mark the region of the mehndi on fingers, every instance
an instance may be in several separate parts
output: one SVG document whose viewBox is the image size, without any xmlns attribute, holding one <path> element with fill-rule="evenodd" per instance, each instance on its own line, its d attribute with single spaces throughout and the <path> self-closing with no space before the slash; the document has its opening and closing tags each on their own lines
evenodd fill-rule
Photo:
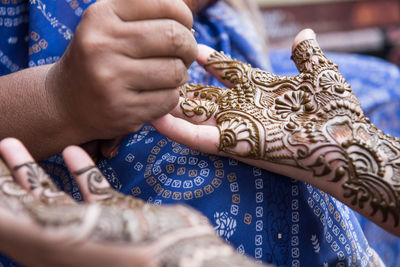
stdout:
<svg viewBox="0 0 400 267">
<path fill-rule="evenodd" d="M 110 185 L 106 179 L 96 166 L 92 165 L 72 173 L 76 176 L 84 176 L 80 178 L 87 181 L 88 193 L 96 197 L 99 204 L 106 206 L 112 206 L 114 205 L 122 207 L 131 208 L 138 208 L 144 205 L 145 203 L 143 200 L 135 198 L 130 197 L 122 194 L 114 190 Z"/>
<path fill-rule="evenodd" d="M 41 202 L 48 204 L 55 203 L 59 204 L 68 203 L 74 203 L 73 199 L 64 192 L 58 189 L 58 188 L 53 182 L 48 174 L 35 162 L 27 162 L 13 167 L 13 172 L 21 171 L 20 177 L 25 180 L 29 184 L 29 188 L 31 191 L 35 191 L 35 193 L 39 198 Z"/>
<path fill-rule="evenodd" d="M 278 76 L 233 59 L 222 53 L 215 52 L 209 59 L 208 66 L 218 70 L 222 79 L 229 81 L 234 86 L 228 89 L 203 85 L 186 84 L 184 90 L 192 96 L 181 103 L 181 108 L 186 116 L 205 116 L 205 120 L 215 118 L 220 133 L 219 150 L 237 156 L 289 166 L 309 171 L 313 177 L 342 185 L 343 197 L 348 203 L 361 210 L 368 208 L 370 217 L 380 216 L 382 224 L 392 219 L 394 227 L 399 227 L 400 217 L 400 139 L 385 134 L 374 126 L 364 115 L 358 100 L 336 65 L 325 56 L 314 39 L 302 41 L 295 49 L 292 58 L 301 73 L 296 76 Z"/>
<path fill-rule="evenodd" d="M 206 217 L 191 208 L 182 205 L 156 206 L 146 203 L 143 200 L 124 195 L 113 190 L 97 168 L 90 166 L 74 173 L 76 175 L 85 175 L 90 193 L 99 196 L 98 206 L 102 209 L 97 223 L 90 237 L 91 240 L 106 241 L 145 246 L 149 246 L 155 255 L 160 266 L 223 266 L 256 266 L 255 262 L 248 258 L 237 253 L 233 248 L 217 237 L 213 228 Z"/>
<path fill-rule="evenodd" d="M 18 219 L 25 218 L 43 228 L 43 235 L 48 231 L 52 236 L 57 232 L 63 244 L 79 246 L 91 242 L 129 246 L 138 246 L 149 249 L 160 266 L 182 267 L 191 266 L 261 266 L 250 259 L 238 253 L 215 234 L 214 229 L 206 218 L 198 212 L 184 205 L 156 206 L 147 203 L 142 200 L 120 194 L 112 189 L 106 179 L 94 165 L 74 172 L 74 175 L 84 175 L 80 178 L 86 179 L 89 192 L 99 197 L 97 203 L 90 204 L 78 203 L 71 201 L 57 201 L 53 199 L 48 199 L 41 194 L 35 196 L 20 186 L 11 175 L 6 165 L 0 160 L 0 207 L 18 215 Z M 32 191 L 37 189 L 50 190 L 54 194 L 60 192 L 51 181 L 48 185 L 47 175 L 35 162 L 28 162 L 16 167 L 17 170 L 25 170 Z"/>
<path fill-rule="evenodd" d="M 14 179 L 11 175 L 11 173 L 5 163 L 0 158 L 0 208 L 6 210 L 4 211 L 17 214 L 21 217 L 27 218 L 27 214 L 25 212 L 24 203 L 31 203 L 35 201 L 35 198 L 31 195 L 18 184 L 16 183 Z"/>
</svg>

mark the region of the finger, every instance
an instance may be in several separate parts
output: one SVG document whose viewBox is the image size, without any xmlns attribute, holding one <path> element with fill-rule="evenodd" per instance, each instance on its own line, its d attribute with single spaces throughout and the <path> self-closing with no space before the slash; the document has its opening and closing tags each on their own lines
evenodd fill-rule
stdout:
<svg viewBox="0 0 400 267">
<path fill-rule="evenodd" d="M 118 41 L 114 44 L 121 52 L 130 57 L 138 59 L 138 58 L 159 57 L 173 57 L 180 58 L 184 63 L 187 68 L 193 63 L 197 56 L 197 43 L 191 31 L 187 28 L 173 20 L 164 20 L 141 21 L 128 23 L 122 23 L 115 34 Z"/>
<path fill-rule="evenodd" d="M 234 87 L 236 81 L 231 81 L 226 77 L 222 68 L 228 69 L 229 62 L 234 63 L 233 59 L 226 55 L 221 52 L 218 52 L 212 48 L 205 45 L 199 44 L 198 47 L 198 55 L 196 59 L 198 63 L 215 77 L 225 86 L 228 88 Z M 233 67 L 232 71 L 235 73 L 240 73 L 240 68 L 236 71 Z"/>
<path fill-rule="evenodd" d="M 177 142 L 193 149 L 212 154 L 217 154 L 220 152 L 218 150 L 220 134 L 218 129 L 216 126 L 206 125 L 196 125 L 183 119 L 174 117 L 170 113 L 150 123 L 162 134 L 172 139 Z"/>
<path fill-rule="evenodd" d="M 13 214 L 15 217 L 15 212 L 22 217 L 24 214 L 23 209 L 23 203 L 31 202 L 34 201 L 33 196 L 31 195 L 17 183 L 11 175 L 11 173 L 5 163 L 0 159 L 0 211 Z M 4 219 L 3 217 L 0 218 Z"/>
<path fill-rule="evenodd" d="M 123 106 L 130 107 L 128 115 L 121 119 L 130 125 L 135 125 L 135 129 L 138 129 L 137 125 L 141 124 L 148 123 L 147 122 L 160 117 L 168 113 L 175 108 L 179 101 L 179 94 L 178 89 L 165 89 L 167 90 L 147 91 L 143 91 L 138 94 L 133 94 L 131 97 L 127 98 L 127 103 Z"/>
<path fill-rule="evenodd" d="M 229 89 L 220 87 L 217 87 L 199 84 L 186 84 L 180 88 L 180 92 L 181 96 L 179 103 L 170 113 L 175 116 L 181 118 L 185 119 L 195 124 L 210 125 L 216 126 L 215 114 L 219 111 L 221 102 L 224 97 Z"/>
<path fill-rule="evenodd" d="M 186 120 L 194 124 L 208 125 L 216 127 L 216 122 L 215 115 L 219 109 L 218 104 L 212 101 L 196 98 L 185 98 L 181 97 L 179 100 L 179 104 L 169 113 L 173 116 L 179 118 Z"/>
<path fill-rule="evenodd" d="M 209 101 L 214 103 L 218 103 L 220 102 L 222 97 L 224 97 L 229 90 L 228 88 L 218 87 L 206 85 L 191 83 L 187 83 L 180 87 L 179 89 L 181 96 L 191 99 L 201 99 Z"/>
<path fill-rule="evenodd" d="M 37 163 L 35 163 L 33 158 L 21 142 L 14 138 L 6 138 L 0 142 L 0 153 L 5 161 L 12 171 L 12 173 L 16 180 L 23 188 L 37 197 L 44 203 L 48 204 L 59 203 L 74 203 L 74 201 L 66 194 L 58 189 L 56 185 L 52 182 L 50 178 Z"/>
<path fill-rule="evenodd" d="M 296 66 L 301 73 L 309 73 L 313 75 L 320 72 L 323 69 L 337 69 L 337 65 L 336 65 L 325 56 L 316 40 L 316 36 L 314 32 L 310 29 L 305 29 L 298 34 L 295 38 L 292 48 L 292 58 Z"/>
<path fill-rule="evenodd" d="M 266 84 L 278 78 L 276 75 L 253 67 L 251 65 L 232 58 L 222 52 L 218 52 L 211 48 L 204 45 L 198 45 L 198 53 L 197 62 L 220 81 L 225 86 L 229 88 L 236 88 L 245 93 L 250 88 L 259 84 Z"/>
<path fill-rule="evenodd" d="M 137 21 L 141 20 L 162 19 L 172 19 L 177 21 L 184 25 L 189 29 L 191 29 L 193 22 L 193 16 L 191 11 L 187 5 L 181 0 L 148 0 L 144 1 L 140 0 L 115 0 L 102 3 L 101 2 L 98 4 L 104 4 L 108 9 L 110 4 L 112 9 L 119 18 L 124 21 Z"/>
<path fill-rule="evenodd" d="M 15 177 L 17 182 L 25 189 L 30 190 L 33 182 L 37 184 L 35 178 L 30 182 L 28 176 L 22 169 L 22 165 L 30 163 L 34 165 L 34 160 L 32 157 L 20 141 L 13 138 L 5 138 L 0 143 L 0 153 L 5 161 L 5 162 L 10 168 Z"/>
<path fill-rule="evenodd" d="M 199 64 L 204 67 L 205 66 L 206 66 L 211 55 L 218 51 L 206 45 L 200 44 L 198 46 L 199 52 L 198 50 L 198 55 L 196 59 Z"/>
<path fill-rule="evenodd" d="M 315 32 L 311 29 L 305 29 L 301 31 L 296 35 L 296 36 L 293 42 L 292 47 L 292 51 L 294 51 L 297 46 L 302 42 L 306 40 L 316 40 L 316 36 Z"/>
<path fill-rule="evenodd" d="M 79 146 L 69 146 L 63 152 L 63 156 L 68 168 L 77 182 L 85 201 L 89 203 L 94 203 L 99 202 L 104 205 L 108 206 L 112 205 L 124 208 L 136 209 L 145 205 L 144 201 L 122 194 L 112 189 L 109 183 L 96 166 L 87 153 L 85 153 Z"/>
<path fill-rule="evenodd" d="M 113 190 L 108 182 L 96 166 L 95 164 L 88 154 L 81 148 L 77 146 L 68 146 L 63 152 L 63 157 L 69 170 L 72 174 L 78 185 L 80 190 L 85 201 L 89 203 L 94 203 L 107 198 L 111 197 Z"/>
<path fill-rule="evenodd" d="M 126 137 L 126 135 L 123 135 L 110 140 L 102 140 L 100 144 L 100 149 L 103 156 L 107 158 L 111 158 L 117 155 L 119 148 L 121 144 Z"/>
<path fill-rule="evenodd" d="M 168 88 L 177 88 L 185 83 L 188 78 L 187 69 L 185 63 L 179 58 L 150 58 L 134 60 L 124 57 L 117 57 L 118 63 L 115 67 L 119 69 L 116 71 L 127 77 L 130 85 L 128 89 L 136 91 L 141 90 L 158 90 Z"/>
<path fill-rule="evenodd" d="M 0 214 L 1 212 L 0 219 L 1 217 L 3 222 L 6 218 L 6 217 L 11 215 L 11 217 L 15 219 L 17 214 L 19 222 L 23 218 L 28 218 L 28 217 L 24 209 L 24 204 L 31 203 L 35 201 L 34 197 L 30 194 L 18 184 L 12 176 L 11 172 L 8 167 L 4 161 L 0 159 Z"/>
</svg>

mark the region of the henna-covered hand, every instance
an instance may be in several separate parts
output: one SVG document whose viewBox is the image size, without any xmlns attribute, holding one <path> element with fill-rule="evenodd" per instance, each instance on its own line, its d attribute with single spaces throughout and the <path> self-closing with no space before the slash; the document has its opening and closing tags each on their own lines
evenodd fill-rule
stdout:
<svg viewBox="0 0 400 267">
<path fill-rule="evenodd" d="M 338 67 L 325 56 L 316 42 L 314 32 L 307 30 L 298 35 L 292 58 L 301 73 L 295 77 L 283 77 L 255 68 L 217 52 L 203 52 L 198 60 L 208 70 L 220 79 L 228 88 L 213 87 L 199 84 L 187 84 L 182 89 L 183 99 L 174 114 L 197 124 L 197 126 L 169 115 L 153 122 L 157 129 L 176 141 L 203 151 L 236 157 L 248 163 L 307 182 L 332 195 L 400 237 L 400 139 L 385 134 L 374 126 L 364 115 L 359 103 L 350 86 L 339 72 Z M 204 54 L 209 54 L 208 59 L 204 60 Z"/>
<path fill-rule="evenodd" d="M 55 186 L 45 172 L 35 162 L 22 144 L 14 139 L 5 139 L 0 144 L 0 153 L 5 162 L 0 160 L 0 252 L 27 266 L 207 266 L 256 266 L 254 261 L 238 253 L 215 234 L 214 230 L 206 218 L 191 208 L 181 205 L 161 206 L 153 206 L 139 199 L 123 195 L 113 190 L 87 154 L 80 147 L 70 147 L 65 150 L 63 155 L 69 169 L 72 173 L 82 192 L 86 203 L 78 203 Z"/>
</svg>

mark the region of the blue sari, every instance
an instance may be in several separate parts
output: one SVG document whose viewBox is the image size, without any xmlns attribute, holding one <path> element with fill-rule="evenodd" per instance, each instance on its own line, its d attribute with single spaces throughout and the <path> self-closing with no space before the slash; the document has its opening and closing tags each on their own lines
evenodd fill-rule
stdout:
<svg viewBox="0 0 400 267">
<path fill-rule="evenodd" d="M 241 163 L 235 160 L 201 153 L 187 148 L 161 135 L 148 124 L 140 130 L 127 136 L 118 153 L 113 159 L 101 159 L 98 165 L 112 185 L 118 190 L 158 205 L 183 202 L 194 207 L 204 213 L 214 225 L 217 234 L 236 247 L 238 252 L 250 255 L 258 261 L 267 262 L 282 266 L 383 266 L 380 257 L 369 244 L 360 225 L 358 216 L 349 208 L 332 197 L 307 184 Z M 91 4 L 91 0 L 61 0 L 57 1 L 33 0 L 29 2 L 22 0 L 0 3 L 0 76 L 22 69 L 56 62 L 62 55 L 70 40 L 84 10 Z M 224 2 L 220 1 L 196 16 L 194 27 L 197 41 L 215 48 L 262 69 L 269 69 L 269 56 L 276 74 L 295 74 L 296 70 L 287 52 L 274 51 L 267 55 L 260 45 L 263 41 L 257 34 L 247 16 Z M 393 116 L 399 117 L 400 89 L 400 72 L 398 68 L 382 61 L 366 57 L 332 54 L 331 58 L 339 64 L 343 73 L 351 83 L 366 112 L 379 127 L 399 137 L 400 128 Z M 71 179 L 60 156 L 54 156 L 42 164 L 52 175 L 59 187 L 68 192 L 77 200 L 82 199 L 76 183 Z M 192 82 L 219 86 L 219 82 L 194 62 L 189 71 Z M 385 253 L 374 247 L 384 257 L 389 250 L 398 251 L 400 242 L 361 218 L 366 230 L 374 234 L 378 231 L 395 241 L 385 246 Z M 400 261 L 398 254 L 392 254 L 384 260 L 389 267 Z M 8 259 L 2 258 L 3 265 L 12 264 Z M 376 71 L 376 76 L 368 75 L 372 67 Z M 369 66 L 364 72 L 360 71 L 360 66 Z"/>
</svg>

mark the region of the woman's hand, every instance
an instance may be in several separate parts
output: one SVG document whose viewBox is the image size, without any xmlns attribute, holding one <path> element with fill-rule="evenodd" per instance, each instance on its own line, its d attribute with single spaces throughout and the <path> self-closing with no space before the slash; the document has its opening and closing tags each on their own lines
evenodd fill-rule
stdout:
<svg viewBox="0 0 400 267">
<path fill-rule="evenodd" d="M 168 115 L 154 122 L 154 126 L 162 133 L 180 143 L 205 152 L 234 157 L 247 163 L 309 183 L 332 195 L 390 231 L 400 236 L 400 146 L 399 139 L 383 134 L 365 117 L 359 103 L 350 86 L 339 72 L 337 66 L 326 58 L 316 42 L 314 33 L 310 30 L 305 30 L 298 35 L 293 46 L 293 59 L 301 74 L 294 77 L 282 77 L 260 70 L 205 47 L 201 47 L 198 62 L 222 81 L 228 88 L 222 88 L 191 84 L 183 86 L 180 106 L 172 113 L 179 118 Z"/>
<path fill-rule="evenodd" d="M 252 260 L 236 253 L 234 249 L 216 236 L 213 228 L 205 217 L 192 209 L 183 205 L 159 206 L 150 205 L 139 199 L 123 195 L 113 190 L 90 158 L 81 148 L 73 146 L 64 150 L 63 156 L 81 191 L 86 203 L 78 203 L 55 186 L 50 179 L 33 159 L 24 146 L 18 140 L 9 138 L 0 142 L 0 153 L 5 162 L 0 161 L 0 252 L 27 266 L 207 266 L 257 266 Z"/>
</svg>

